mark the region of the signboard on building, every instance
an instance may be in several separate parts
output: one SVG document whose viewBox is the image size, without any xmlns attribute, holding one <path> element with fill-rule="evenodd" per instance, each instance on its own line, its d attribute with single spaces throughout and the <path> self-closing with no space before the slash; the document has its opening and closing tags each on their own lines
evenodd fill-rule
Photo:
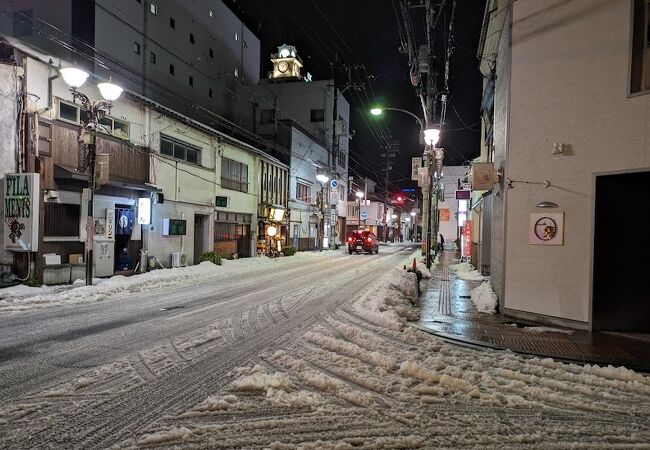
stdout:
<svg viewBox="0 0 650 450">
<path fill-rule="evenodd" d="M 143 225 L 147 225 L 151 223 L 151 199 L 148 197 L 143 197 L 138 199 L 138 224 Z"/>
<path fill-rule="evenodd" d="M 439 210 L 439 219 L 441 222 L 445 222 L 450 221 L 450 209 L 444 208 L 440 209 Z"/>
<path fill-rule="evenodd" d="M 529 239 L 529 244 L 534 245 L 561 246 L 565 243 L 563 242 L 564 226 L 564 212 L 558 213 L 536 213 L 530 214 Z"/>
<path fill-rule="evenodd" d="M 455 196 L 456 200 L 469 200 L 471 197 L 471 191 L 469 190 L 456 190 L 455 192 Z"/>
<path fill-rule="evenodd" d="M 422 188 L 428 188 L 428 179 L 429 181 L 428 172 L 428 168 L 426 167 L 422 167 L 418 168 L 418 186 Z"/>
<path fill-rule="evenodd" d="M 5 174 L 4 185 L 5 194 L 3 203 L 4 207 L 3 227 L 4 249 L 9 251 L 32 252 L 38 251 L 38 233 L 40 189 L 40 175 L 35 173 L 22 173 L 20 174 Z"/>
<path fill-rule="evenodd" d="M 463 225 L 462 242 L 462 257 L 471 257 L 472 233 L 472 220 L 465 220 Z"/>
<path fill-rule="evenodd" d="M 422 166 L 422 158 L 420 157 L 413 157 L 412 160 L 412 180 L 417 181 L 419 178 L 419 171 L 418 171 Z"/>
</svg>

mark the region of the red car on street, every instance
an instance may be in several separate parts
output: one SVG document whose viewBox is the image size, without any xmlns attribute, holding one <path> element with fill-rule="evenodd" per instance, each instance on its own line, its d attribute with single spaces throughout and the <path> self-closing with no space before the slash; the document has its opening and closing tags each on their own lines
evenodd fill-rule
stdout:
<svg viewBox="0 0 650 450">
<path fill-rule="evenodd" d="M 350 234 L 347 239 L 348 247 L 348 253 L 351 254 L 354 252 L 358 253 L 362 252 L 366 252 L 378 254 L 379 247 L 377 237 L 375 234 L 370 231 L 362 230 L 358 230 Z"/>
</svg>

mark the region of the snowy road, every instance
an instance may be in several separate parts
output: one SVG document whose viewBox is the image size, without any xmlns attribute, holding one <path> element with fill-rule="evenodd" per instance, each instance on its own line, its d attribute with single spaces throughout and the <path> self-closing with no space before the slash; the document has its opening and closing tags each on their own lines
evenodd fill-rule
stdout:
<svg viewBox="0 0 650 450">
<path fill-rule="evenodd" d="M 509 353 L 461 348 L 405 326 L 396 317 L 412 314 L 408 299 L 415 298 L 413 275 L 398 270 L 416 250 L 405 246 L 381 247 L 379 256 L 331 254 L 286 258 L 258 267 L 255 260 L 239 262 L 211 280 L 198 279 L 97 302 L 0 314 L 0 448 L 244 448 L 303 449 L 332 448 L 568 448 L 650 448 L 650 379 L 625 369 L 567 365 L 550 360 L 525 359 Z"/>
</svg>

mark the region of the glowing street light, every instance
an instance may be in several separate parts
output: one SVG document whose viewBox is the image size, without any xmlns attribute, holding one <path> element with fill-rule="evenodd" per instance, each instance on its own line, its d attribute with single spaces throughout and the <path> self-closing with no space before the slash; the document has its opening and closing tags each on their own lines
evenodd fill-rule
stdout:
<svg viewBox="0 0 650 450">
<path fill-rule="evenodd" d="M 438 142 L 440 137 L 440 133 L 441 133 L 440 129 L 434 128 L 428 128 L 423 130 L 425 144 L 431 147 L 435 146 Z"/>
<path fill-rule="evenodd" d="M 99 84 L 98 88 L 103 99 L 96 102 L 90 100 L 88 96 L 78 90 L 88 79 L 89 73 L 79 68 L 73 67 L 60 68 L 60 73 L 65 83 L 69 86 L 74 102 L 79 100 L 82 106 L 87 112 L 88 121 L 84 128 L 89 132 L 91 139 L 87 146 L 87 154 L 86 161 L 90 168 L 89 183 L 88 215 L 86 226 L 87 238 L 85 248 L 86 278 L 86 285 L 92 285 L 93 271 L 93 251 L 94 227 L 94 191 L 96 187 L 96 131 L 99 121 L 111 110 L 112 102 L 118 99 L 123 91 L 121 87 L 109 82 Z"/>
</svg>

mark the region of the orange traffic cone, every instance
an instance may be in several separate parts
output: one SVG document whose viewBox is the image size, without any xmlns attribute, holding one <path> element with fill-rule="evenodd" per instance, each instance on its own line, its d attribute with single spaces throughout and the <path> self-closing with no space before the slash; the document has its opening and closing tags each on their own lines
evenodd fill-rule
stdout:
<svg viewBox="0 0 650 450">
<path fill-rule="evenodd" d="M 414 271 L 417 270 L 416 267 L 416 258 L 413 258 L 412 268 Z"/>
</svg>

